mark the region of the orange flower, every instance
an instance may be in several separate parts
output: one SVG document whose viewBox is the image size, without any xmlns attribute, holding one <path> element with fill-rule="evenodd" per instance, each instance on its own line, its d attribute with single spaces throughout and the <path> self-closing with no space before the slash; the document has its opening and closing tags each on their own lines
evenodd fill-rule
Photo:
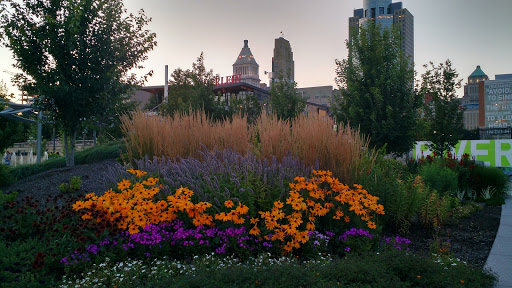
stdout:
<svg viewBox="0 0 512 288">
<path fill-rule="evenodd" d="M 274 207 L 279 208 L 279 209 L 283 208 L 284 204 L 280 201 L 275 201 L 274 203 Z"/>
<path fill-rule="evenodd" d="M 231 200 L 228 200 L 224 202 L 224 204 L 226 208 L 231 208 L 235 205 L 234 204 Z"/>
<path fill-rule="evenodd" d="M 250 235 L 254 235 L 256 236 L 260 234 L 260 230 L 256 227 L 258 226 L 254 226 L 249 232 Z"/>
<path fill-rule="evenodd" d="M 130 180 L 123 179 L 122 181 L 118 183 L 118 189 L 123 191 L 128 188 L 129 188 L 131 184 Z"/>
<path fill-rule="evenodd" d="M 368 221 L 367 224 L 370 229 L 376 229 L 376 224 L 374 222 L 370 221 Z"/>
</svg>

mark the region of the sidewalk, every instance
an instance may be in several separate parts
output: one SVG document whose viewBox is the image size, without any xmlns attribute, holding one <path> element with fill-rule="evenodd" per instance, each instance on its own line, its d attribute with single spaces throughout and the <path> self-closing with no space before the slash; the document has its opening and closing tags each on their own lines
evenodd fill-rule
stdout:
<svg viewBox="0 0 512 288">
<path fill-rule="evenodd" d="M 512 199 L 510 196 L 506 200 L 506 204 L 502 206 L 502 210 L 500 224 L 497 235 L 485 265 L 484 269 L 490 270 L 495 273 L 499 277 L 495 287 L 500 288 L 512 288 Z"/>
</svg>

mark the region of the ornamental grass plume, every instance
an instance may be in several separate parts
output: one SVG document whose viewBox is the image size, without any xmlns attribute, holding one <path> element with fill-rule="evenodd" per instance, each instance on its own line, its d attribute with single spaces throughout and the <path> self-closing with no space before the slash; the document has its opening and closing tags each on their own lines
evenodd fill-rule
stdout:
<svg viewBox="0 0 512 288">
<path fill-rule="evenodd" d="M 229 147 L 238 151 L 246 151 L 249 138 L 247 127 L 247 117 L 239 115 L 234 115 L 232 120 L 228 120 L 215 122 L 207 116 L 203 110 L 199 110 L 186 113 L 176 113 L 172 116 L 149 115 L 141 111 L 121 116 L 121 128 L 124 134 L 130 162 L 141 159 L 147 155 L 151 158 L 155 156 L 160 157 L 164 156 L 171 159 L 191 157 L 199 157 L 203 144 L 207 149 L 212 150 L 216 147 L 221 150 Z"/>
<path fill-rule="evenodd" d="M 362 171 L 359 169 L 363 160 L 367 160 L 372 166 L 377 154 L 369 149 L 369 138 L 352 129 L 348 125 L 340 124 L 337 130 L 333 129 L 336 123 L 329 117 L 322 118 L 312 114 L 298 116 L 290 122 L 286 120 L 280 120 L 275 116 L 263 113 L 252 128 L 251 133 L 253 138 L 257 137 L 260 141 L 258 146 L 252 146 L 254 153 L 264 158 L 269 158 L 275 156 L 279 160 L 283 159 L 290 152 L 304 162 L 308 167 L 316 164 L 322 168 L 330 171 L 345 183 L 352 185 Z"/>
</svg>

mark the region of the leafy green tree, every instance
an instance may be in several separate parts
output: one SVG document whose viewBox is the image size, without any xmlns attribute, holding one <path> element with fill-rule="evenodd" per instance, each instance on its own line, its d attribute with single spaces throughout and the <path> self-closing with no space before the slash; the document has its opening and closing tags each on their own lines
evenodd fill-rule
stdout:
<svg viewBox="0 0 512 288">
<path fill-rule="evenodd" d="M 138 64 L 147 58 L 147 54 L 156 46 L 156 35 L 144 28 L 152 20 L 147 18 L 142 10 L 136 15 L 126 15 L 126 10 L 121 0 L 33 0 L 19 1 L 9 0 L 10 7 L 1 24 L 6 40 L 6 46 L 13 52 L 16 62 L 15 67 L 23 72 L 15 77 L 20 88 L 32 95 L 38 95 L 34 105 L 55 121 L 63 129 L 66 146 L 66 161 L 68 166 L 74 166 L 74 145 L 77 133 L 85 123 L 96 120 L 106 113 L 110 115 L 114 114 L 116 103 L 121 102 L 123 96 L 136 84 L 141 84 L 150 73 L 141 79 L 137 79 L 135 75 L 128 72 L 133 68 L 143 68 Z"/>
<path fill-rule="evenodd" d="M 169 95 L 168 103 L 163 103 L 160 108 L 163 114 L 172 115 L 177 112 L 182 112 L 186 113 L 190 111 L 195 111 L 202 108 L 208 116 L 214 119 L 219 120 L 227 115 L 224 104 L 219 97 L 214 94 L 213 90 L 215 83 L 216 77 L 211 69 L 207 70 L 204 64 L 204 56 L 202 52 L 195 62 L 192 65 L 192 70 L 188 69 L 184 70 L 180 68 L 174 70 L 171 76 L 172 79 L 169 84 Z"/>
<path fill-rule="evenodd" d="M 399 32 L 396 28 L 388 29 L 368 23 L 360 28 L 359 33 L 351 33 L 352 37 L 346 43 L 349 53 L 348 58 L 341 61 L 336 59 L 336 82 L 341 92 L 341 96 L 334 99 L 332 110 L 337 121 L 348 123 L 355 129 L 359 128 L 362 133 L 370 136 L 370 142 L 372 146 L 379 148 L 387 146 L 387 151 L 399 154 L 407 152 L 411 149 L 417 136 L 415 132 L 419 109 L 421 104 L 420 98 L 414 93 L 414 72 L 412 63 L 404 54 L 400 47 L 401 42 Z"/>
<path fill-rule="evenodd" d="M 463 124 L 462 120 L 463 114 L 463 110 L 460 106 L 460 102 L 456 94 L 456 89 L 460 88 L 462 79 L 458 79 L 458 74 L 449 59 L 444 62 L 436 66 L 431 62 L 423 66 L 426 70 L 421 79 L 420 93 L 426 100 L 424 117 L 429 124 L 427 139 L 431 142 L 430 148 L 440 155 L 442 155 L 456 145 L 463 135 Z"/>
<path fill-rule="evenodd" d="M 257 96 L 253 93 L 249 93 L 244 97 L 236 98 L 232 98 L 230 104 L 230 109 L 232 109 L 232 114 L 240 113 L 244 116 L 247 116 L 248 123 L 254 123 L 257 118 L 261 115 L 262 109 L 262 104 L 258 102 Z"/>
<path fill-rule="evenodd" d="M 278 76 L 279 81 L 273 83 L 270 91 L 270 95 L 268 100 L 272 113 L 276 115 L 280 119 L 292 119 L 304 111 L 306 106 L 306 99 L 297 93 L 296 87 L 296 83 L 286 80 L 282 74 Z"/>
<path fill-rule="evenodd" d="M 0 117 L 0 154 L 4 154 L 5 150 L 17 142 L 21 142 L 25 140 L 25 133 L 26 127 L 23 123 L 2 117 Z M 3 111 L 5 108 L 12 95 L 9 95 L 6 85 L 1 79 L 0 81 L 0 111 Z"/>
</svg>

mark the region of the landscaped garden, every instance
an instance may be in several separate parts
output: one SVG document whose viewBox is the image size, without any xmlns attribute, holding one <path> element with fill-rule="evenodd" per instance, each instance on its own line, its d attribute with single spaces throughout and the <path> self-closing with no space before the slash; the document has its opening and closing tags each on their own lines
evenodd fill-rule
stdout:
<svg viewBox="0 0 512 288">
<path fill-rule="evenodd" d="M 436 233 L 485 207 L 502 204 L 509 183 L 501 170 L 477 165 L 466 155 L 460 160 L 450 157 L 428 157 L 403 163 L 384 157 L 383 152 L 370 149 L 368 139 L 344 126 L 334 130 L 332 121 L 300 115 L 290 123 L 264 114 L 250 126 L 244 117 L 234 116 L 231 121 L 212 122 L 202 113 L 176 114 L 172 117 L 150 117 L 140 112 L 123 117 L 126 149 L 120 156 L 125 166 L 118 165 L 98 172 L 107 190 L 86 194 L 81 192 L 79 179 L 75 178 L 73 185 L 63 186 L 61 193 L 47 199 L 40 199 L 36 190 L 31 197 L 20 198 L 14 193 L 2 194 L 0 222 L 0 282 L 8 287 L 338 287 L 492 287 L 494 277 L 477 266 L 458 259 L 451 253 L 449 242 L 433 236 L 428 253 L 415 253 L 407 234 L 418 226 Z M 2 169 L 3 180 L 14 176 L 19 181 L 30 174 L 23 167 L 16 170 Z"/>
</svg>

